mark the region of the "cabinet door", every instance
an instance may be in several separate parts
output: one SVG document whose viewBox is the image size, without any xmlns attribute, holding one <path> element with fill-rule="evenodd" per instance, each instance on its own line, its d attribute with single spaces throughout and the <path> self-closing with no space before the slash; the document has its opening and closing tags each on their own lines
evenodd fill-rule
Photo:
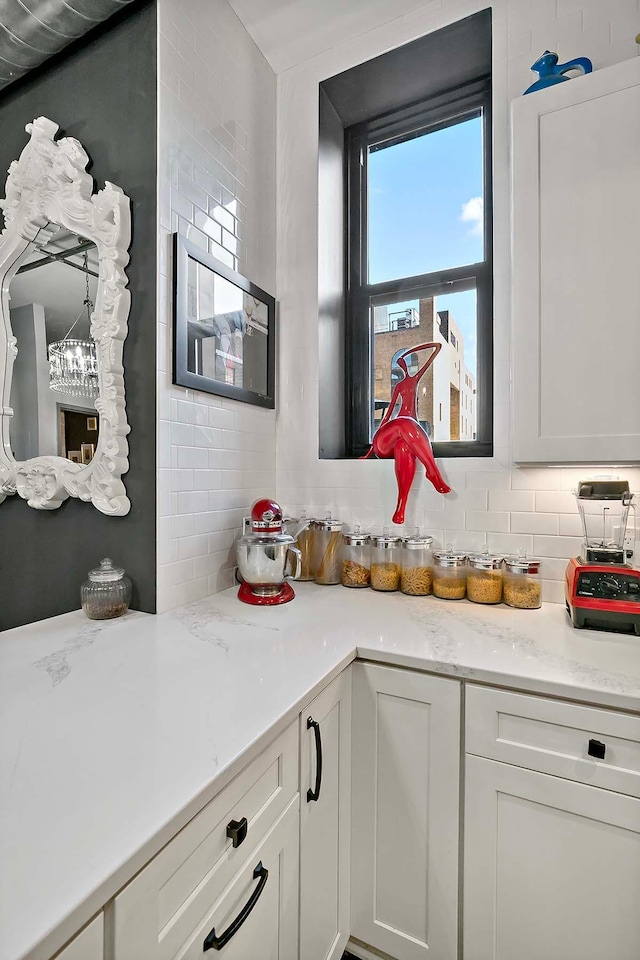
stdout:
<svg viewBox="0 0 640 960">
<path fill-rule="evenodd" d="M 622 462 L 640 459 L 640 379 L 637 366 L 640 353 L 637 276 L 640 255 L 640 58 L 634 59 L 514 100 L 512 108 L 512 129 L 514 425 L 513 449 L 515 462 Z"/>
<path fill-rule="evenodd" d="M 319 695 L 301 716 L 301 815 L 300 960 L 333 960 L 341 957 L 349 936 L 350 925 L 349 882 L 350 853 L 351 717 L 351 670 L 349 667 Z"/>
<path fill-rule="evenodd" d="M 104 920 L 104 915 L 100 912 L 60 953 L 55 955 L 55 960 L 103 960 Z"/>
<path fill-rule="evenodd" d="M 355 664 L 353 668 L 353 734 L 351 910 L 353 938 L 401 960 L 451 960 L 457 956 L 460 723 L 460 684 L 456 681 L 382 666 Z"/>
<path fill-rule="evenodd" d="M 638 960 L 640 950 L 640 800 L 593 787 L 470 755 L 466 765 L 466 796 L 464 876 L 464 959 L 472 960 Z"/>
<path fill-rule="evenodd" d="M 172 960 L 194 960 L 221 955 L 228 960 L 291 960 L 298 955 L 299 802 L 297 794 L 286 810 L 191 931 L 186 940 L 168 954 Z M 129 923 L 126 941 L 116 921 L 114 934 L 114 960 L 136 956 L 136 960 L 146 960 L 149 955 L 137 949 L 135 942 L 135 922 Z M 150 890 L 150 904 L 155 904 Z"/>
<path fill-rule="evenodd" d="M 299 753 L 297 720 L 240 773 L 144 867 L 107 907 L 107 917 L 116 945 L 116 960 L 175 960 L 200 924 L 241 870 L 253 868 L 260 859 L 259 849 L 266 836 L 270 836 L 293 799 L 298 811 Z M 273 877 L 261 900 L 269 902 L 274 884 Z M 249 891 L 256 885 L 249 876 L 245 887 Z"/>
</svg>

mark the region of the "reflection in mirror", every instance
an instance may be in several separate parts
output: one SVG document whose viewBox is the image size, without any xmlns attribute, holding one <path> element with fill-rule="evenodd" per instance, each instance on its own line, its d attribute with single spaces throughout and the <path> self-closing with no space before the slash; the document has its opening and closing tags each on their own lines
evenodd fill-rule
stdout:
<svg viewBox="0 0 640 960">
<path fill-rule="evenodd" d="M 14 363 L 10 399 L 13 414 L 9 429 L 10 446 L 15 461 L 22 461 L 41 456 L 59 456 L 80 464 L 89 464 L 98 444 L 99 420 L 94 402 L 98 394 L 98 362 L 95 346 L 90 335 L 90 319 L 94 309 L 99 271 L 98 249 L 93 242 L 61 228 L 46 246 L 32 246 L 11 282 L 9 290 L 11 329 L 17 341 L 17 355 Z"/>
<path fill-rule="evenodd" d="M 187 316 L 188 322 L 187 371 L 231 386 L 247 389 L 262 395 L 267 394 L 268 310 L 267 305 L 199 262 L 189 256 L 188 261 Z"/>
</svg>

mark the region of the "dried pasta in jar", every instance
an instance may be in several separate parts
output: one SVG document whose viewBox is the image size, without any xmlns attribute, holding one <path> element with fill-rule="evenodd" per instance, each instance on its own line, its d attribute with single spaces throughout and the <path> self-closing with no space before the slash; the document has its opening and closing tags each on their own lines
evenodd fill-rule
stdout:
<svg viewBox="0 0 640 960">
<path fill-rule="evenodd" d="M 390 562 L 384 562 L 380 563 L 373 563 L 371 567 L 371 586 L 374 590 L 383 591 L 394 591 L 398 589 L 400 582 L 401 570 L 398 564 Z"/>
<path fill-rule="evenodd" d="M 426 596 L 432 594 L 433 575 L 432 568 L 425 566 L 415 566 L 411 567 L 403 566 L 401 574 L 401 591 L 405 594 L 415 596 Z"/>
</svg>

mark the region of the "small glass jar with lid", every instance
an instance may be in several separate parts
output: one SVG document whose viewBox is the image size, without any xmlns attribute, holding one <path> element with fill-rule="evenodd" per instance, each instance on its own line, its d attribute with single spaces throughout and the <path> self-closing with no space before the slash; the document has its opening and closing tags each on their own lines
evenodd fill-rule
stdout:
<svg viewBox="0 0 640 960">
<path fill-rule="evenodd" d="M 510 556 L 505 558 L 504 584 L 503 595 L 505 603 L 512 607 L 523 609 L 536 609 L 541 607 L 542 601 L 541 576 L 540 570 L 541 560 L 527 558 L 525 553 L 521 552 L 519 556 Z"/>
<path fill-rule="evenodd" d="M 421 537 L 417 527 L 413 535 L 402 540 L 401 565 L 401 589 L 402 593 L 413 596 L 426 596 L 432 594 L 433 568 L 432 550 L 433 538 L 429 536 Z"/>
<path fill-rule="evenodd" d="M 324 585 L 341 584 L 341 571 L 342 521 L 332 518 L 329 512 L 325 519 L 314 521 L 313 528 L 314 560 L 315 582 Z"/>
<path fill-rule="evenodd" d="M 486 550 L 477 554 L 468 555 L 467 590 L 467 598 L 474 603 L 495 604 L 502 602 L 503 592 L 503 557 L 492 555 Z"/>
<path fill-rule="evenodd" d="M 383 534 L 371 538 L 371 587 L 378 591 L 396 591 L 400 585 L 401 571 L 400 560 L 401 538 L 389 534 L 388 528 L 384 528 Z"/>
<path fill-rule="evenodd" d="M 466 596 L 467 556 L 464 552 L 454 551 L 451 544 L 447 544 L 443 551 L 437 551 L 433 553 L 433 595 L 439 598 L 454 600 L 462 599 Z"/>
<path fill-rule="evenodd" d="M 101 562 L 99 567 L 90 571 L 88 575 L 88 580 L 83 583 L 81 589 L 81 607 L 89 619 L 100 620 L 119 617 L 128 610 L 131 597 L 131 581 L 125 574 L 124 569 L 115 567 L 109 558 L 105 558 Z"/>
<path fill-rule="evenodd" d="M 361 531 L 360 526 L 356 524 L 352 532 L 344 533 L 342 539 L 342 586 L 356 588 L 368 587 L 370 583 L 370 539 L 369 535 Z"/>
</svg>

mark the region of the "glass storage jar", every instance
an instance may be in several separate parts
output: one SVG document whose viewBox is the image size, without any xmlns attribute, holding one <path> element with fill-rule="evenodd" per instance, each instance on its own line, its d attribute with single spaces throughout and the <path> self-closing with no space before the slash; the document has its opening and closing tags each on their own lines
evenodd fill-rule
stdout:
<svg viewBox="0 0 640 960">
<path fill-rule="evenodd" d="M 90 571 L 88 575 L 89 579 L 82 584 L 81 591 L 81 604 L 83 610 L 89 619 L 100 620 L 118 617 L 128 610 L 131 597 L 131 581 L 125 574 L 125 569 L 114 567 L 110 558 L 105 558 L 101 562 L 99 567 Z"/>
<path fill-rule="evenodd" d="M 503 592 L 504 602 L 513 607 L 523 609 L 536 609 L 541 607 L 542 600 L 541 577 L 540 569 L 541 561 L 536 559 L 530 559 L 522 555 L 505 557 L 504 587 Z"/>
<path fill-rule="evenodd" d="M 421 537 L 418 528 L 413 536 L 402 539 L 401 566 L 401 591 L 405 594 L 415 596 L 426 596 L 432 594 L 433 572 L 432 548 L 433 538 L 428 536 Z"/>
<path fill-rule="evenodd" d="M 314 521 L 313 534 L 314 578 L 316 583 L 325 585 L 341 584 L 341 569 L 342 521 L 331 518 L 329 513 L 325 519 Z"/>
<path fill-rule="evenodd" d="M 382 535 L 371 537 L 371 587 L 378 591 L 394 591 L 399 588 L 401 572 L 400 561 L 400 554 L 401 538 L 389 535 L 386 529 Z"/>
<path fill-rule="evenodd" d="M 353 532 L 342 534 L 342 560 L 341 567 L 342 585 L 346 587 L 361 588 L 370 586 L 370 539 L 369 535 L 361 531 L 359 525 L 355 525 Z"/>
<path fill-rule="evenodd" d="M 466 578 L 467 572 L 466 567 L 467 555 L 462 552 L 454 551 L 450 544 L 442 551 L 433 552 L 433 595 L 439 598 L 456 600 L 464 598 L 466 593 Z"/>
<path fill-rule="evenodd" d="M 314 579 L 314 558 L 313 547 L 314 543 L 315 521 L 310 519 L 307 526 L 298 534 L 296 542 L 300 552 L 300 575 L 298 579 L 305 581 L 310 581 Z M 300 516 L 300 522 L 301 524 L 307 521 L 307 511 L 303 510 Z"/>
<path fill-rule="evenodd" d="M 502 602 L 503 590 L 503 557 L 491 555 L 487 552 L 469 555 L 468 560 L 467 583 L 467 597 L 471 602 L 487 604 L 496 604 Z"/>
</svg>

